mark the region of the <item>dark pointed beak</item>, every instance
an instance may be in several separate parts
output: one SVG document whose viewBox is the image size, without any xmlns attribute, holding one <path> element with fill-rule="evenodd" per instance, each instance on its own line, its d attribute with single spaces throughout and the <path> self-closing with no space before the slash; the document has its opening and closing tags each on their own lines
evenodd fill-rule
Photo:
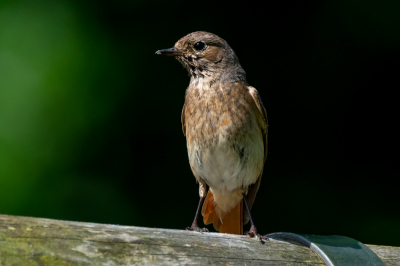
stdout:
<svg viewBox="0 0 400 266">
<path fill-rule="evenodd" d="M 172 56 L 178 56 L 182 55 L 182 51 L 181 51 L 178 49 L 174 47 L 173 48 L 160 50 L 156 51 L 155 55 L 156 54 Z"/>
</svg>

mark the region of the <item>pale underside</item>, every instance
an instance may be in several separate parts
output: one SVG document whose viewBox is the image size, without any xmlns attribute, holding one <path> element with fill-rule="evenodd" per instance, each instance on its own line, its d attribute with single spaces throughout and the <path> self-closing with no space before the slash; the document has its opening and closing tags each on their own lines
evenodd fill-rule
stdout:
<svg viewBox="0 0 400 266">
<path fill-rule="evenodd" d="M 218 134 L 218 144 L 212 147 L 204 147 L 196 143 L 192 146 L 188 148 L 189 161 L 195 175 L 201 177 L 207 184 L 210 188 L 214 196 L 214 201 L 223 212 L 228 212 L 238 204 L 242 198 L 243 191 L 247 194 L 247 189 L 250 185 L 255 183 L 262 170 L 264 153 L 262 139 L 254 134 L 238 144 L 248 147 L 244 151 L 243 156 L 248 158 L 245 162 L 233 147 L 232 142 L 224 137 L 225 129 L 221 127 Z M 231 127 L 230 123 L 226 127 Z"/>
</svg>

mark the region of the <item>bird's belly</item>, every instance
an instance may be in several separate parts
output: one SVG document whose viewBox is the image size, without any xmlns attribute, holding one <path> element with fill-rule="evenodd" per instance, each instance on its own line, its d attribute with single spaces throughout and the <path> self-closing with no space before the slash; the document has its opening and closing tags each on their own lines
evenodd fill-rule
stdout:
<svg viewBox="0 0 400 266">
<path fill-rule="evenodd" d="M 256 181 L 262 170 L 264 151 L 262 136 L 258 127 L 252 129 L 244 127 L 237 128 L 220 126 L 211 134 L 206 134 L 193 140 L 192 143 L 188 143 L 188 152 L 190 164 L 195 175 L 196 176 L 203 179 L 213 190 L 232 192 L 238 189 L 245 189 Z"/>
</svg>

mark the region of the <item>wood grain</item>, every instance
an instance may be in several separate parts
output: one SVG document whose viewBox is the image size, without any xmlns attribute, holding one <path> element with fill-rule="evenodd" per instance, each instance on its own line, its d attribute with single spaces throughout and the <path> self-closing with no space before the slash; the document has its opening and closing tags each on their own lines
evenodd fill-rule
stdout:
<svg viewBox="0 0 400 266">
<path fill-rule="evenodd" d="M 321 259 L 312 251 L 306 247 L 296 244 L 272 240 L 263 244 L 253 239 L 243 236 L 214 233 L 200 233 L 181 230 L 176 230 L 75 222 L 47 219 L 0 215 L 0 265 L 4 266 L 13 265 L 31 265 L 35 266 L 48 265 L 179 265 L 325 265 Z M 388 265 L 400 265 L 400 248 L 394 247 L 370 246 Z"/>
</svg>

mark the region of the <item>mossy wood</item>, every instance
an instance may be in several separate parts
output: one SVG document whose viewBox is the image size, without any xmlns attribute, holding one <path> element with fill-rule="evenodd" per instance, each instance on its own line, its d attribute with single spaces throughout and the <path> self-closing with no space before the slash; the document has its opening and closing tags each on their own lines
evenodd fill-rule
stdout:
<svg viewBox="0 0 400 266">
<path fill-rule="evenodd" d="M 310 249 L 301 245 L 274 240 L 261 244 L 256 240 L 244 236 L 213 233 L 200 233 L 181 230 L 175 230 L 76 222 L 47 219 L 0 215 L 0 266 L 17 265 L 31 265 L 35 266 L 50 265 L 54 266 L 61 265 L 325 265 L 321 259 Z M 400 248 L 383 246 L 368 246 L 388 265 L 400 265 Z"/>
</svg>

